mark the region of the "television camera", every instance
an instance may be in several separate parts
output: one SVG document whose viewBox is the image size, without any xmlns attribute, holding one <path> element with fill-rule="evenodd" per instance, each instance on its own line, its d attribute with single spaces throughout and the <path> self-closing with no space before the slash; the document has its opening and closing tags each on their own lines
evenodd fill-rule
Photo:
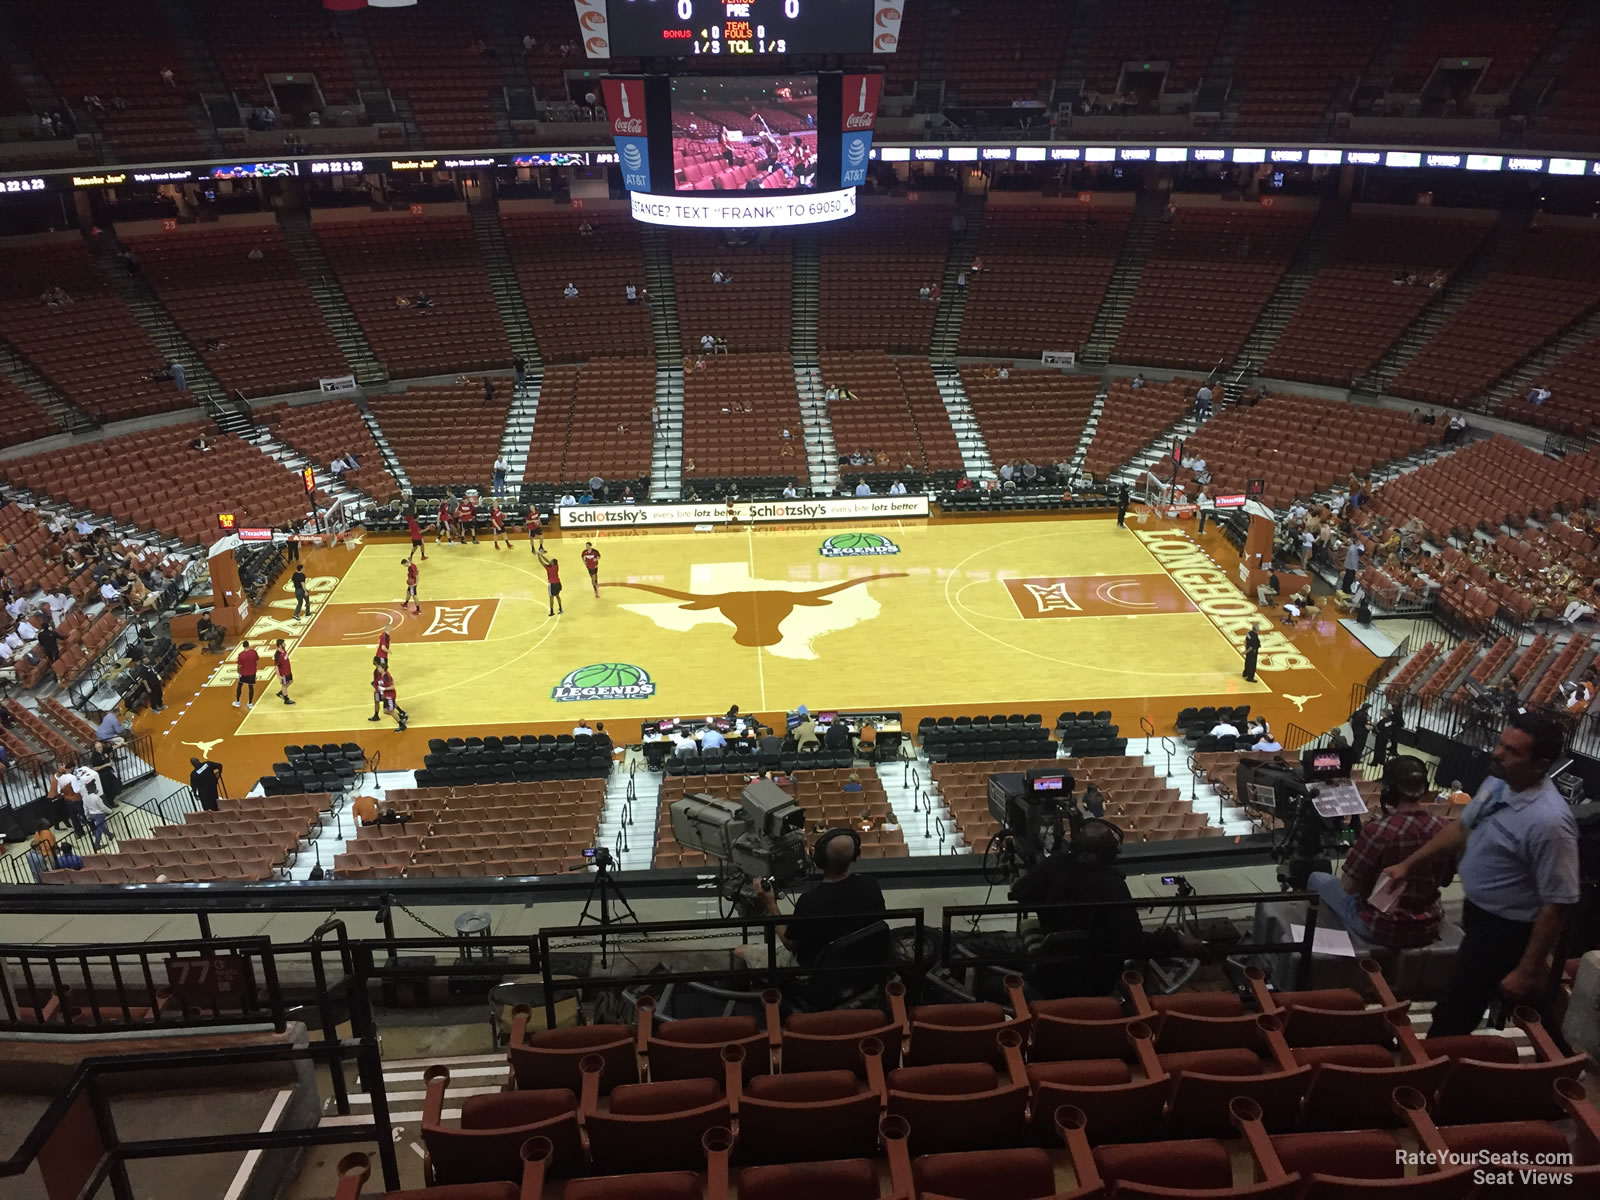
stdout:
<svg viewBox="0 0 1600 1200">
<path fill-rule="evenodd" d="M 1039 766 L 1026 771 L 991 774 L 988 784 L 988 806 L 992 818 L 1001 824 L 1003 830 L 992 839 L 985 851 L 984 873 L 990 883 L 1010 882 L 1073 840 L 1087 818 L 1074 797 L 1075 781 L 1071 773 L 1059 767 Z"/>
<path fill-rule="evenodd" d="M 770 781 L 757 779 L 743 788 L 739 802 L 697 793 L 673 802 L 668 808 L 674 835 L 679 845 L 700 851 L 722 864 L 718 880 L 718 894 L 740 911 L 759 914 L 765 912 L 749 881 L 764 878 L 775 891 L 791 887 L 806 876 L 811 868 L 805 845 L 805 813 L 788 793 Z"/>
<path fill-rule="evenodd" d="M 1277 877 L 1281 887 L 1288 891 L 1305 890 L 1312 871 L 1331 871 L 1331 856 L 1352 844 L 1359 829 L 1359 818 L 1366 814 L 1366 805 L 1350 775 L 1350 752 L 1348 748 L 1308 748 L 1297 765 L 1276 757 L 1270 760 L 1247 756 L 1241 758 L 1237 774 L 1237 795 L 1247 812 L 1267 815 L 1271 824 L 1271 856 L 1278 865 Z"/>
</svg>

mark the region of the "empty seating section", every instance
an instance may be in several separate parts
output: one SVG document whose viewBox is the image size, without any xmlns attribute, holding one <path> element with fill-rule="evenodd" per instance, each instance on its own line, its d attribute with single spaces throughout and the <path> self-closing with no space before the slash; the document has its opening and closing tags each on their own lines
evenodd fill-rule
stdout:
<svg viewBox="0 0 1600 1200">
<path fill-rule="evenodd" d="M 700 369 L 686 371 L 683 420 L 684 489 L 724 480 L 762 481 L 769 486 L 791 480 L 803 486 L 808 479 L 801 420 L 791 361 L 783 354 L 737 354 L 711 356 Z M 783 429 L 790 430 L 791 438 L 782 438 Z"/>
<path fill-rule="evenodd" d="M 186 106 L 195 95 L 183 51 L 170 30 L 158 0 L 131 0 L 108 7 L 97 0 L 19 0 L 7 6 L 10 23 L 56 90 L 82 112 L 82 96 L 99 95 L 107 110 L 94 112 L 94 118 L 124 160 L 166 161 L 204 157 L 207 149 Z M 165 83 L 160 73 L 171 70 L 174 83 Z M 120 111 L 111 102 L 119 95 L 126 104 Z"/>
<path fill-rule="evenodd" d="M 597 475 L 608 482 L 608 498 L 617 499 L 624 484 L 631 485 L 639 495 L 647 494 L 653 446 L 654 359 L 609 360 L 600 359 L 581 367 L 571 408 L 569 432 L 565 442 L 564 464 L 559 482 L 578 486 Z"/>
<path fill-rule="evenodd" d="M 734 354 L 789 349 L 792 255 L 789 235 L 778 233 L 759 245 L 727 247 L 720 236 L 701 232 L 674 231 L 669 238 L 680 326 L 686 354 L 700 354 L 702 337 L 707 334 L 724 339 Z M 732 282 L 713 284 L 712 274 L 719 271 Z"/>
<path fill-rule="evenodd" d="M 32 709 L 14 698 L 3 701 L 3 710 L 8 719 L 8 750 L 19 746 L 25 755 L 42 754 L 70 766 L 95 743 L 96 735 L 92 725 L 85 732 L 83 719 L 56 704 L 54 710 L 42 715 L 43 710 Z M 113 615 L 107 614 L 108 624 L 120 633 L 125 623 Z M 69 727 L 62 727 L 60 713 L 67 713 Z M 100 643 L 96 648 L 96 653 L 108 643 Z M 65 736 L 69 729 L 72 737 Z"/>
<path fill-rule="evenodd" d="M 1600 61 L 1600 33 L 1593 33 L 1576 47 L 1557 72 L 1553 96 L 1544 114 L 1535 123 L 1533 138 L 1540 145 L 1593 151 L 1600 146 L 1600 71 L 1595 70 Z"/>
<path fill-rule="evenodd" d="M 1230 361 L 1237 355 L 1314 217 L 1309 209 L 1234 207 L 1180 208 L 1174 220 L 1161 226 L 1129 307 L 1113 355 L 1115 361 L 1209 368 L 1219 360 Z"/>
<path fill-rule="evenodd" d="M 227 389 L 255 396 L 316 389 L 318 378 L 344 375 L 350 370 L 285 244 L 277 225 L 215 227 L 126 239 L 124 243 L 135 254 L 169 312 L 210 369 Z M 248 257 L 257 251 L 263 256 L 257 261 Z"/>
<path fill-rule="evenodd" d="M 1355 406 L 1328 399 L 1294 395 L 1273 395 L 1252 407 L 1229 407 L 1207 422 L 1186 443 L 1186 453 L 1204 459 L 1212 479 L 1211 492 L 1243 492 L 1250 477 L 1266 478 L 1265 502 L 1275 507 L 1321 490 L 1350 473 L 1364 473 L 1376 465 L 1412 453 L 1439 437 L 1439 427 L 1418 425 L 1406 412 Z M 1182 468 L 1179 473 L 1193 495 L 1197 485 L 1191 471 Z"/>
<path fill-rule="evenodd" d="M 954 11 L 946 34 L 951 51 L 943 58 L 946 77 L 956 93 L 955 102 L 965 106 L 989 104 L 1010 105 L 1013 100 L 1048 100 L 1048 81 L 1054 78 L 1061 64 L 1072 13 L 1069 5 L 1038 6 L 1025 0 L 973 0 Z"/>
<path fill-rule="evenodd" d="M 1018 205 L 991 203 L 985 214 L 976 256 L 982 258 L 984 270 L 970 275 L 960 337 L 961 351 L 975 355 L 1031 357 L 1046 349 L 1078 349 L 1088 340 L 1134 211 L 1129 207 L 1082 205 Z"/>
<path fill-rule="evenodd" d="M 375 354 L 394 378 L 430 375 L 459 370 L 506 369 L 512 359 L 510 348 L 467 216 L 406 216 L 375 220 L 317 222 L 315 228 L 328 259 Z M 431 308 L 410 303 L 421 293 L 432 299 Z"/>
<path fill-rule="evenodd" d="M 892 812 L 881 778 L 869 768 L 855 772 L 862 790 L 847 792 L 841 790 L 853 773 L 847 769 L 801 769 L 788 777 L 789 782 L 781 785 L 805 812 L 808 829 L 851 827 L 862 835 L 862 858 L 909 857 L 909 849 L 899 825 L 913 814 Z M 704 794 L 737 802 L 746 783 L 745 777 L 692 774 L 662 778 L 653 868 L 702 867 L 716 864 L 701 851 L 682 848 L 674 838 L 669 805 L 687 794 Z M 894 814 L 895 829 L 879 828 Z M 874 826 L 870 831 L 860 828 L 865 822 Z"/>
<path fill-rule="evenodd" d="M 835 446 L 841 459 L 853 453 L 872 451 L 877 461 L 873 467 L 846 469 L 848 474 L 903 474 L 909 465 L 917 475 L 961 470 L 962 458 L 926 362 L 894 359 L 884 354 L 862 351 L 853 353 L 825 353 L 820 357 L 824 382 L 851 389 L 856 399 L 837 401 L 829 407 Z M 913 405 L 910 396 L 924 386 L 933 394 L 923 393 L 921 405 Z"/>
<path fill-rule="evenodd" d="M 0 375 L 0 447 L 34 440 L 57 432 L 58 428 L 54 419 L 8 377 Z"/>
<path fill-rule="evenodd" d="M 474 382 L 432 387 L 414 387 L 402 393 L 374 396 L 369 403 L 385 437 L 413 485 L 424 486 L 464 484 L 488 488 L 509 411 L 511 389 L 502 381 L 493 400 L 484 400 L 482 385 Z"/>
<path fill-rule="evenodd" d="M 105 422 L 190 406 L 194 397 L 177 391 L 173 383 L 152 381 L 151 374 L 166 365 L 166 358 L 100 276 L 80 239 L 74 238 L 7 247 L 0 251 L 0 333 L 38 372 L 77 405 Z M 62 287 L 72 302 L 53 307 L 40 298 L 47 289 Z"/>
<path fill-rule="evenodd" d="M 1099 386 L 1098 378 L 1067 376 L 1051 371 L 1012 371 L 1009 378 L 998 378 L 982 368 L 967 365 L 961 368 L 962 383 L 995 463 L 1029 461 L 1040 467 L 1073 460 Z"/>
<path fill-rule="evenodd" d="M 926 354 L 939 302 L 919 299 L 920 288 L 937 285 L 943 276 L 953 209 L 945 205 L 864 205 L 855 217 L 820 236 L 819 343 L 824 349 L 884 351 Z"/>
<path fill-rule="evenodd" d="M 540 388 L 540 398 L 523 474 L 524 481 L 531 484 L 559 485 L 562 481 L 567 441 L 570 432 L 574 399 L 581 367 L 574 365 L 551 366 L 545 370 Z"/>
<path fill-rule="evenodd" d="M 1199 380 L 1175 379 L 1169 382 L 1146 381 L 1139 389 L 1132 388 L 1128 379 L 1119 379 L 1111 384 L 1097 422 L 1097 427 L 1082 468 L 1097 479 L 1103 479 L 1128 462 L 1161 432 L 1186 414 L 1200 385 Z"/>
<path fill-rule="evenodd" d="M 505 212 L 501 218 L 508 252 L 516 272 L 542 358 L 548 363 L 647 353 L 651 344 L 651 314 L 643 295 L 637 304 L 626 303 L 625 288 L 630 283 L 645 290 L 645 268 L 637 223 L 625 212 L 553 210 Z M 578 289 L 578 296 L 568 299 L 563 292 L 569 281 Z M 589 224 L 592 236 L 580 236 L 579 226 Z"/>
<path fill-rule="evenodd" d="M 1267 360 L 1265 374 L 1345 387 L 1370 370 L 1440 291 L 1432 286 L 1436 272 L 1454 273 L 1491 229 L 1494 217 L 1491 212 L 1438 212 L 1396 215 L 1357 211 L 1350 216 L 1324 268 L 1316 274 Z"/>
<path fill-rule="evenodd" d="M 321 0 L 277 0 L 270 6 L 244 6 L 192 3 L 188 5 L 227 84 L 241 101 L 265 106 L 275 98 L 267 89 L 267 75 L 288 74 L 300 79 L 313 75 L 325 101 L 332 107 L 357 101 L 357 92 L 348 52 Z"/>
<path fill-rule="evenodd" d="M 1550 228 L 1530 232 L 1522 238 L 1514 258 L 1504 269 L 1491 273 L 1394 379 L 1390 387 L 1397 395 L 1444 404 L 1462 404 L 1600 302 L 1600 232 L 1570 228 Z"/>
<path fill-rule="evenodd" d="M 1319 132 L 1324 116 L 1336 100 L 1343 102 L 1371 59 L 1391 7 L 1390 0 L 1312 0 L 1306 3 L 1257 9 L 1233 72 L 1239 97 L 1234 129 L 1268 136 L 1301 137 Z"/>
<path fill-rule="evenodd" d="M 1427 15 L 1401 56 L 1391 85 L 1397 92 L 1420 92 L 1441 59 L 1483 58 L 1488 60 L 1475 92 L 1489 96 L 1507 93 L 1536 59 L 1555 32 L 1568 7 L 1567 0 L 1525 0 L 1517 6 L 1515 20 L 1507 21 L 1505 7 L 1496 0 L 1431 0 Z"/>
<path fill-rule="evenodd" d="M 502 88 L 498 61 L 493 56 L 472 52 L 471 45 L 478 40 L 488 41 L 488 30 L 477 0 L 457 0 L 448 6 L 372 7 L 362 13 L 363 26 L 377 67 L 393 93 L 409 101 L 424 140 L 429 147 L 480 148 L 500 144 L 488 97 Z"/>
<path fill-rule="evenodd" d="M 234 512 L 241 526 L 279 525 L 304 518 L 309 507 L 299 478 L 239 438 L 219 434 L 212 422 L 189 422 L 33 455 L 0 464 L 0 474 L 13 483 L 190 543 L 208 544 L 214 539 L 217 513 Z M 189 445 L 203 433 L 212 447 L 203 453 Z"/>
<path fill-rule="evenodd" d="M 92 855 L 82 870 L 47 870 L 40 881 L 49 884 L 97 883 L 102 884 L 153 883 L 162 875 L 170 882 L 237 882 L 273 879 L 294 860 L 302 840 L 314 836 L 329 798 L 324 795 L 288 795 L 269 797 L 222 798 L 216 811 L 191 812 L 182 824 L 154 827 L 149 838 L 121 840 L 115 853 Z"/>
<path fill-rule="evenodd" d="M 306 405 L 295 406 L 282 404 L 256 410 L 254 417 L 257 423 L 267 426 L 276 437 L 325 468 L 337 458 L 352 452 L 361 464 L 357 470 L 344 472 L 339 478 L 375 499 L 386 500 L 396 491 L 396 481 L 383 464 L 382 454 L 354 403 L 346 399 L 334 398 Z"/>
<path fill-rule="evenodd" d="M 597 778 L 516 782 L 460 787 L 429 787 L 389 790 L 385 795 L 396 811 L 410 817 L 404 824 L 364 827 L 334 864 L 339 878 L 498 876 L 527 876 L 559 873 L 582 861 L 583 850 L 594 845 L 604 800 L 605 780 Z"/>
<path fill-rule="evenodd" d="M 1086 87 L 1091 91 L 1105 93 L 1116 92 L 1125 62 L 1163 61 L 1170 64 L 1163 90 L 1186 93 L 1197 87 L 1209 62 L 1224 16 L 1225 0 L 1202 0 L 1176 7 L 1157 0 L 1132 0 L 1111 7 L 1102 14 L 1086 56 Z"/>
<path fill-rule="evenodd" d="M 1121 826 L 1128 842 L 1222 835 L 1222 829 L 1210 825 L 1206 815 L 1194 811 L 1178 789 L 1166 787 L 1166 779 L 1137 757 L 1118 756 L 1062 759 L 1057 765 L 1072 773 L 1080 796 L 1092 782 L 1106 798 L 1106 817 Z M 990 774 L 1036 766 L 1032 761 L 1019 768 L 1005 762 L 933 763 L 932 778 L 945 801 L 966 844 L 978 854 L 1003 829 L 988 810 L 987 783 Z"/>
</svg>

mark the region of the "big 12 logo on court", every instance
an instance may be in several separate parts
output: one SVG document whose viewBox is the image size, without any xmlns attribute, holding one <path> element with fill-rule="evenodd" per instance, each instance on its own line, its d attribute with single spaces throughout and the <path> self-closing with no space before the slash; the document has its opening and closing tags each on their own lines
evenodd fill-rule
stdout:
<svg viewBox="0 0 1600 1200">
<path fill-rule="evenodd" d="M 841 156 L 841 188 L 860 187 L 865 184 L 882 81 L 881 74 L 845 74 L 843 78 Z"/>
<path fill-rule="evenodd" d="M 648 138 L 643 79 L 630 78 L 606 78 L 601 81 L 606 111 L 623 176 L 624 187 L 630 190 L 650 191 Z"/>
</svg>

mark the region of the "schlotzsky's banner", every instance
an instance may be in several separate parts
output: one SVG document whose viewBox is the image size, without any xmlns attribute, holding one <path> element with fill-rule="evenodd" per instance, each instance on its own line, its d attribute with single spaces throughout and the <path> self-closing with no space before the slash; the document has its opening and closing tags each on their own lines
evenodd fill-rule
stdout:
<svg viewBox="0 0 1600 1200">
<path fill-rule="evenodd" d="M 649 505 L 563 505 L 558 510 L 558 522 L 562 528 L 623 528 L 647 526 L 821 521 L 927 517 L 931 510 L 927 496 L 909 496 L 735 502 L 731 522 L 727 504 L 709 503 Z"/>
<path fill-rule="evenodd" d="M 650 191 L 649 156 L 643 80 L 634 78 L 603 78 L 601 82 L 605 109 L 610 125 L 625 188 L 631 191 Z"/>
<path fill-rule="evenodd" d="M 883 78 L 881 74 L 846 74 L 843 78 L 843 98 L 841 151 L 842 159 L 841 187 L 848 188 L 864 186 L 868 169 L 876 115 Z"/>
<path fill-rule="evenodd" d="M 1196 544 L 1183 534 L 1169 531 L 1136 531 L 1135 534 L 1186 595 L 1242 654 L 1246 637 L 1252 627 L 1268 624 L 1258 606 L 1245 597 L 1227 576 Z M 1260 629 L 1260 651 L 1257 670 L 1269 672 L 1315 669 L 1313 663 L 1283 634 L 1270 629 Z"/>
</svg>

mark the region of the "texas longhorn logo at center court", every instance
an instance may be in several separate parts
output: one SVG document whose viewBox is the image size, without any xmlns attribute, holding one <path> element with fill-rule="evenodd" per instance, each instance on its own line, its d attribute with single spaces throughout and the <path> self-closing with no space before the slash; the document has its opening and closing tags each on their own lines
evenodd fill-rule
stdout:
<svg viewBox="0 0 1600 1200">
<path fill-rule="evenodd" d="M 746 563 L 696 564 L 691 571 L 691 591 L 640 583 L 610 583 L 603 587 L 640 591 L 666 597 L 668 601 L 624 604 L 623 608 L 646 616 L 663 629 L 682 633 L 706 622 L 732 625 L 737 645 L 763 649 L 781 657 L 815 659 L 812 643 L 819 636 L 847 629 L 879 615 L 880 607 L 864 584 L 905 576 L 900 572 L 865 575 L 818 587 L 802 587 L 790 582 L 753 578 Z"/>
</svg>

